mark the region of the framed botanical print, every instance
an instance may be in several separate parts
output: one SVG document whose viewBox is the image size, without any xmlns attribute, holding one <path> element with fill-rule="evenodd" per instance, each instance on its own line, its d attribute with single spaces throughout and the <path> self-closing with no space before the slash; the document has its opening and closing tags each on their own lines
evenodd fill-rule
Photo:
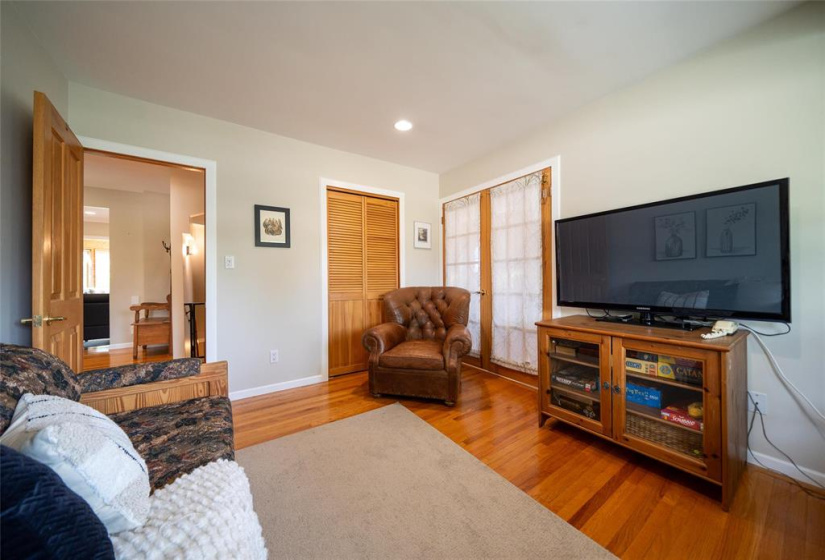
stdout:
<svg viewBox="0 0 825 560">
<path fill-rule="evenodd" d="M 414 224 L 414 247 L 417 249 L 431 249 L 432 245 L 431 234 L 431 225 L 430 223 L 415 221 Z"/>
<path fill-rule="evenodd" d="M 696 258 L 696 223 L 695 212 L 690 212 L 660 216 L 654 217 L 655 227 L 655 257 L 657 261 L 665 260 L 692 259 Z"/>
<path fill-rule="evenodd" d="M 255 246 L 260 247 L 267 247 L 290 248 L 290 209 L 286 208 L 258 205 L 254 205 L 255 219 Z"/>
</svg>

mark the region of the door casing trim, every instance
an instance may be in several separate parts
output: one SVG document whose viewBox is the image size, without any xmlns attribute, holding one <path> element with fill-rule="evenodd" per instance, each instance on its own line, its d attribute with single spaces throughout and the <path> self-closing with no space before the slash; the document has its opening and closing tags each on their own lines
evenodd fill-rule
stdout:
<svg viewBox="0 0 825 560">
<path fill-rule="evenodd" d="M 205 209 L 207 218 L 206 223 L 206 261 L 205 266 L 206 288 L 206 362 L 218 361 L 217 310 L 217 272 L 218 268 L 217 255 L 217 161 L 211 160 L 114 142 L 83 136 L 77 136 L 84 149 L 96 150 L 184 166 L 205 169 Z"/>
<path fill-rule="evenodd" d="M 399 287 L 404 287 L 406 283 L 406 239 L 405 216 L 405 194 L 402 192 L 360 185 L 354 183 L 319 177 L 320 216 L 321 272 L 321 346 L 320 351 L 321 361 L 319 374 L 323 382 L 329 380 L 329 324 L 328 279 L 327 200 L 327 187 L 335 187 L 369 195 L 371 194 L 398 198 L 399 230 Z"/>
</svg>

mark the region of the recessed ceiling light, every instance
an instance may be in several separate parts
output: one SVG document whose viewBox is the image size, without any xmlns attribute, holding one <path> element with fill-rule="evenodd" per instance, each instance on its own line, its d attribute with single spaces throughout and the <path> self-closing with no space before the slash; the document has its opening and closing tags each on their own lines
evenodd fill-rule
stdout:
<svg viewBox="0 0 825 560">
<path fill-rule="evenodd" d="M 411 122 L 407 120 L 399 120 L 394 124 L 394 128 L 399 131 L 405 132 L 410 130 L 414 127 Z"/>
<path fill-rule="evenodd" d="M 96 212 L 86 210 L 88 211 L 84 211 L 84 214 L 87 215 L 96 215 Z"/>
</svg>

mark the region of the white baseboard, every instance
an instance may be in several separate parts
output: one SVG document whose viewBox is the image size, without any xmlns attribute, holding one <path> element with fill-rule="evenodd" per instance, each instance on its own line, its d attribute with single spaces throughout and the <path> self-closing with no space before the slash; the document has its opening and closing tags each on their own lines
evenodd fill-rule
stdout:
<svg viewBox="0 0 825 560">
<path fill-rule="evenodd" d="M 289 381 L 262 386 L 228 393 L 230 400 L 234 401 L 262 395 L 319 383 L 325 381 L 324 375 L 317 375 Z"/>
<path fill-rule="evenodd" d="M 752 457 L 749 453 L 748 462 L 757 466 L 760 465 L 753 460 L 753 455 L 766 467 L 774 471 L 784 474 L 801 482 L 811 484 L 811 481 L 801 474 L 790 462 L 783 460 L 758 452 L 754 452 Z M 802 471 L 820 484 L 825 485 L 825 473 L 820 472 L 804 467 L 800 467 Z"/>
<path fill-rule="evenodd" d="M 132 348 L 133 346 L 133 342 L 123 342 L 125 343 L 121 343 L 109 344 L 108 347 L 110 349 L 121 349 Z"/>
</svg>

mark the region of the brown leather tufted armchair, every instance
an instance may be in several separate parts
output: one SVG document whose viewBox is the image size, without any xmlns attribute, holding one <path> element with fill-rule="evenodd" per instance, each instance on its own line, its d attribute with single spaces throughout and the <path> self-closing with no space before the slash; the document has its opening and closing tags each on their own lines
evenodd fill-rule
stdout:
<svg viewBox="0 0 825 560">
<path fill-rule="evenodd" d="M 384 295 L 384 323 L 367 330 L 362 337 L 362 343 L 369 352 L 369 387 L 373 396 L 388 394 L 440 399 L 450 406 L 454 405 L 459 395 L 461 380 L 460 374 L 461 358 L 470 351 L 472 342 L 470 333 L 466 327 L 469 315 L 470 293 L 462 288 L 450 287 L 406 287 Z"/>
</svg>

